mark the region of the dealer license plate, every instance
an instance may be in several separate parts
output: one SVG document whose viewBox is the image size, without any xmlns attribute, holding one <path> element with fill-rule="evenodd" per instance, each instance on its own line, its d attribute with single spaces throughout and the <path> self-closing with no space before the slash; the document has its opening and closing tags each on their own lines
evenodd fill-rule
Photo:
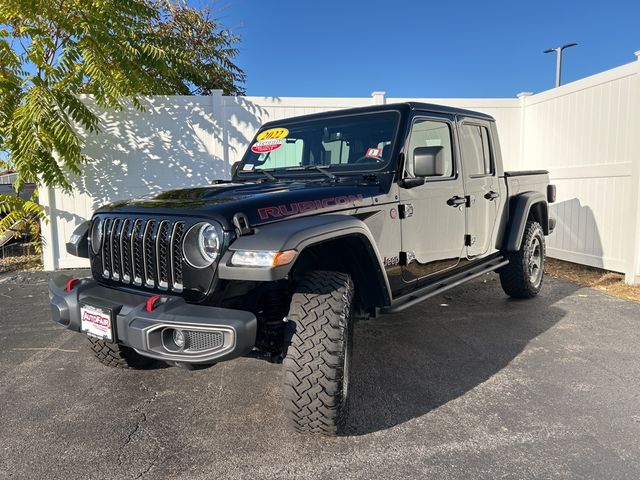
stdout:
<svg viewBox="0 0 640 480">
<path fill-rule="evenodd" d="M 110 310 L 85 304 L 81 306 L 81 331 L 87 335 L 99 338 L 108 341 L 113 341 L 112 315 Z"/>
</svg>

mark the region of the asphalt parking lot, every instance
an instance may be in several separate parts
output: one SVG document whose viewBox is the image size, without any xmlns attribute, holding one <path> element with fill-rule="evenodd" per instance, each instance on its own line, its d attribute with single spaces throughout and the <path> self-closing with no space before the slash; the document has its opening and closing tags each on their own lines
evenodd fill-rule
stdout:
<svg viewBox="0 0 640 480">
<path fill-rule="evenodd" d="M 490 275 L 399 314 L 357 324 L 355 336 L 350 436 L 333 439 L 300 436 L 286 430 L 279 400 L 280 366 L 247 357 L 195 372 L 166 367 L 134 372 L 111 369 L 94 361 L 82 336 L 65 330 L 49 320 L 46 273 L 0 276 L 0 478 L 255 478 L 379 478 L 496 479 L 552 478 L 637 479 L 640 473 L 640 305 L 547 277 L 541 296 L 531 301 L 510 301 L 504 296 L 494 275 Z"/>
</svg>

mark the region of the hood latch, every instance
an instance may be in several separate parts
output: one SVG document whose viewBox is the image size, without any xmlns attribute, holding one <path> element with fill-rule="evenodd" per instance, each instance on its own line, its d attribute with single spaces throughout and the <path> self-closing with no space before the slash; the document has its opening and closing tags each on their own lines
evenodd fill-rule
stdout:
<svg viewBox="0 0 640 480">
<path fill-rule="evenodd" d="M 239 212 L 234 215 L 232 221 L 236 231 L 238 237 L 252 234 L 253 232 L 252 227 L 251 229 L 247 216 L 243 213 Z"/>
</svg>

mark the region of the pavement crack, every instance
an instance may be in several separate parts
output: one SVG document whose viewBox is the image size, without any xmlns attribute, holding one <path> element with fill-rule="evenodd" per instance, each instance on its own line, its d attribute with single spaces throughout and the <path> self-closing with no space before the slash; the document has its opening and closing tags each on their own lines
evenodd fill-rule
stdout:
<svg viewBox="0 0 640 480">
<path fill-rule="evenodd" d="M 147 467 L 147 468 L 138 474 L 134 479 L 139 479 L 145 476 L 155 465 L 157 461 L 160 457 L 160 454 L 157 454 L 151 462 Z"/>
<path fill-rule="evenodd" d="M 123 465 L 123 459 L 125 456 L 127 448 L 141 428 L 143 424 L 147 422 L 147 415 L 146 410 L 157 398 L 159 394 L 157 391 L 154 391 L 152 396 L 144 400 L 142 404 L 138 406 L 134 410 L 138 418 L 135 424 L 119 448 L 118 463 L 119 467 Z M 146 385 L 142 384 L 142 389 L 148 392 L 151 391 Z M 150 469 L 157 459 L 156 457 L 149 468 Z"/>
</svg>

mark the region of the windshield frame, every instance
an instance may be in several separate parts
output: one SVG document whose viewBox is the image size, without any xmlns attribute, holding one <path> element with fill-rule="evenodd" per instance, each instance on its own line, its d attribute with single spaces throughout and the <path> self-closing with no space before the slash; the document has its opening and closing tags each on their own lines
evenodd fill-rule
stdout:
<svg viewBox="0 0 640 480">
<path fill-rule="evenodd" d="M 378 164 L 371 164 L 363 163 L 361 168 L 348 168 L 337 170 L 331 168 L 334 164 L 316 164 L 337 176 L 344 175 L 354 175 L 374 173 L 382 173 L 396 170 L 399 139 L 402 126 L 402 113 L 400 109 L 379 109 L 366 112 L 340 113 L 340 111 L 322 113 L 320 117 L 309 118 L 303 117 L 290 117 L 269 122 L 260 127 L 248 145 L 237 167 L 234 178 L 243 179 L 251 179 L 265 176 L 260 172 L 264 169 L 258 169 L 247 171 L 241 169 L 251 155 L 251 145 L 255 143 L 259 134 L 264 131 L 276 128 L 287 128 L 292 125 L 321 122 L 327 119 L 342 119 L 352 117 L 363 117 L 385 113 L 392 113 L 396 115 L 395 130 L 392 135 L 391 142 L 391 155 L 389 159 Z M 324 173 L 296 166 L 268 168 L 268 172 L 277 178 L 286 177 L 304 178 L 309 177 L 315 178 L 320 177 L 326 177 Z"/>
</svg>

